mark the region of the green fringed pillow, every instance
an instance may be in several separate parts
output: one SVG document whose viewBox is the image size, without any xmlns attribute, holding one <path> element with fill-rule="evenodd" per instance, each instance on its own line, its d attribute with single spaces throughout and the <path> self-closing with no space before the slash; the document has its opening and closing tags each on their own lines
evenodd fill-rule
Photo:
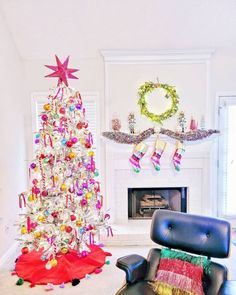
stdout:
<svg viewBox="0 0 236 295">
<path fill-rule="evenodd" d="M 169 249 L 162 249 L 161 252 L 160 261 L 155 278 L 155 282 L 152 282 L 151 284 L 156 294 L 161 295 L 204 295 L 203 287 L 202 282 L 203 273 L 209 273 L 209 269 L 210 263 L 206 257 L 197 256 L 193 256 L 184 252 L 177 251 Z"/>
</svg>

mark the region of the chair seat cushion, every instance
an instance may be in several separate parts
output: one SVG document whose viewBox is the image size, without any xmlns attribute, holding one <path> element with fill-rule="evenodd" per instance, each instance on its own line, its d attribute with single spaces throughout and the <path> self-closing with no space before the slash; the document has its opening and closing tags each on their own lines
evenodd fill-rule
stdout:
<svg viewBox="0 0 236 295">
<path fill-rule="evenodd" d="M 120 289 L 116 294 L 117 295 L 153 295 L 157 294 L 153 291 L 153 290 L 149 283 L 146 281 L 140 281 L 136 283 L 135 284 L 127 285 Z"/>
<path fill-rule="evenodd" d="M 204 261 L 206 265 L 208 260 L 204 257 L 199 257 L 193 256 L 184 252 L 181 252 L 168 249 L 161 249 L 161 257 L 158 269 L 156 274 L 155 283 L 151 283 L 156 294 L 163 294 L 161 295 L 170 294 L 197 295 L 204 295 L 202 284 L 203 272 Z"/>
</svg>

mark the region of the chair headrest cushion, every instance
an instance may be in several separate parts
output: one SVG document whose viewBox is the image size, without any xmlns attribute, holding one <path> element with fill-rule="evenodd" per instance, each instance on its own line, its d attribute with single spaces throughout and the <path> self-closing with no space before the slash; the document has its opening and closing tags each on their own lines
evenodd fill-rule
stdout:
<svg viewBox="0 0 236 295">
<path fill-rule="evenodd" d="M 153 215 L 151 230 L 151 238 L 154 242 L 166 247 L 177 249 L 205 256 L 219 258 L 225 258 L 229 256 L 230 246 L 230 232 L 231 230 L 229 222 L 223 219 L 209 217 L 183 213 L 167 210 L 156 210 Z"/>
</svg>

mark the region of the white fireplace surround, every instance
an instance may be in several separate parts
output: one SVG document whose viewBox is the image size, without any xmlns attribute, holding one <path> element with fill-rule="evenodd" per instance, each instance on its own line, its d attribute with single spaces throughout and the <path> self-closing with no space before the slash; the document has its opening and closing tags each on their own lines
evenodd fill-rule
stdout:
<svg viewBox="0 0 236 295">
<path fill-rule="evenodd" d="M 150 242 L 149 235 L 151 220 L 128 220 L 128 188 L 135 187 L 187 187 L 187 212 L 195 214 L 211 215 L 214 209 L 212 202 L 211 174 L 210 170 L 212 158 L 212 144 L 209 142 L 186 146 L 186 151 L 183 155 L 181 167 L 181 171 L 175 171 L 172 161 L 172 157 L 175 149 L 175 142 L 164 136 L 164 140 L 168 142 L 167 147 L 162 156 L 161 161 L 161 171 L 156 171 L 151 163 L 150 158 L 153 151 L 153 147 L 155 138 L 153 137 L 146 142 L 149 146 L 149 150 L 140 163 L 142 168 L 139 173 L 134 173 L 128 160 L 132 153 L 133 146 L 129 145 L 125 145 L 117 144 L 105 139 L 106 159 L 106 178 L 105 182 L 106 194 L 106 208 L 110 208 L 111 221 L 113 225 L 115 235 L 113 239 L 105 239 L 108 244 L 137 244 Z"/>
</svg>

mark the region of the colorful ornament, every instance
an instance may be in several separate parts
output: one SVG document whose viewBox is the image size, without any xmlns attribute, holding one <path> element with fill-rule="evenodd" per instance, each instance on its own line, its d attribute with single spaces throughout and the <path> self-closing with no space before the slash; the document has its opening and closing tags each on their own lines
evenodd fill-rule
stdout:
<svg viewBox="0 0 236 295">
<path fill-rule="evenodd" d="M 67 247 L 62 247 L 61 250 L 62 255 L 63 254 L 67 254 L 69 250 L 68 249 Z"/>
<path fill-rule="evenodd" d="M 60 231 L 65 231 L 66 230 L 66 226 L 63 224 L 61 225 L 60 226 Z"/>
<path fill-rule="evenodd" d="M 26 254 L 30 252 L 29 251 L 28 247 L 23 247 L 21 250 L 22 254 Z"/>
<path fill-rule="evenodd" d="M 50 260 L 50 262 L 52 267 L 56 267 L 58 263 L 56 259 L 54 259 Z"/>
<path fill-rule="evenodd" d="M 75 221 L 76 220 L 76 216 L 75 215 L 71 215 L 70 217 L 71 221 Z"/>
<path fill-rule="evenodd" d="M 25 226 L 22 226 L 21 230 L 21 234 L 25 234 L 28 233 L 28 232 Z"/>
<path fill-rule="evenodd" d="M 48 120 L 48 116 L 45 114 L 44 113 L 41 117 L 42 121 L 47 121 Z"/>
<path fill-rule="evenodd" d="M 19 278 L 16 283 L 16 285 L 18 285 L 19 286 L 24 284 L 24 279 L 23 278 Z"/>
<path fill-rule="evenodd" d="M 68 233 L 72 232 L 72 227 L 70 226 L 66 226 L 66 232 Z"/>
<path fill-rule="evenodd" d="M 50 111 L 51 109 L 51 105 L 48 103 L 43 106 L 43 107 L 45 111 Z"/>
</svg>

